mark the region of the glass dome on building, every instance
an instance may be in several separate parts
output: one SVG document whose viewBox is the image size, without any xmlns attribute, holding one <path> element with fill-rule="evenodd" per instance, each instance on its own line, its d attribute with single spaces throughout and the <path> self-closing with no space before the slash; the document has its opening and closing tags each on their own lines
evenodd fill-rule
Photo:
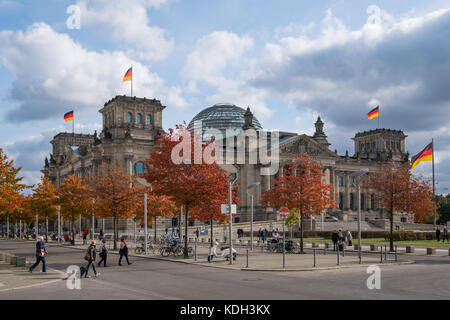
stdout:
<svg viewBox="0 0 450 320">
<path fill-rule="evenodd" d="M 192 131 L 193 129 L 198 130 L 201 128 L 204 140 L 206 138 L 204 135 L 209 128 L 219 129 L 224 135 L 228 133 L 228 136 L 237 135 L 241 130 L 245 122 L 244 116 L 246 112 L 246 110 L 235 105 L 227 103 L 219 103 L 203 110 L 194 117 L 189 124 L 188 128 Z M 252 122 L 256 129 L 261 131 L 262 127 L 257 119 L 254 116 Z"/>
</svg>

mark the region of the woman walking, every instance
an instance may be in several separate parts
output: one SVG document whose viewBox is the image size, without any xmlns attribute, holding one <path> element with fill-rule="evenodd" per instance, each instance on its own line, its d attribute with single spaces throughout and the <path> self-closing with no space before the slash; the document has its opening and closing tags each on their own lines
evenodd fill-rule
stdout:
<svg viewBox="0 0 450 320">
<path fill-rule="evenodd" d="M 88 262 L 88 264 L 86 268 L 85 277 L 85 278 L 89 277 L 88 274 L 89 269 L 92 264 L 92 267 L 96 278 L 99 274 L 99 272 L 98 274 L 95 267 L 96 251 L 96 241 L 94 240 L 92 240 L 90 245 L 87 250 L 85 257 L 85 258 Z"/>
<path fill-rule="evenodd" d="M 102 244 L 100 254 L 99 254 L 101 258 L 102 259 L 98 262 L 98 266 L 100 266 L 102 262 L 104 263 L 104 267 L 107 267 L 106 262 L 107 264 L 107 258 L 108 250 L 107 246 L 106 239 L 103 238 L 102 240 Z"/>
<path fill-rule="evenodd" d="M 125 239 L 122 235 L 121 240 L 121 241 L 119 253 L 120 254 L 119 261 L 119 266 L 121 266 L 121 261 L 123 257 L 124 255 L 129 266 L 131 263 L 130 261 L 129 263 L 128 254 L 128 247 L 125 241 Z"/>
</svg>

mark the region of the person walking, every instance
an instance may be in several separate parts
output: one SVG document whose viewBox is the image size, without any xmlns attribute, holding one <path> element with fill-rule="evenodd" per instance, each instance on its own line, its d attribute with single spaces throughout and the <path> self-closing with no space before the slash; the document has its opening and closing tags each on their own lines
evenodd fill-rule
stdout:
<svg viewBox="0 0 450 320">
<path fill-rule="evenodd" d="M 101 259 L 98 263 L 98 266 L 100 266 L 102 262 L 104 263 L 104 267 L 107 267 L 106 262 L 107 264 L 107 259 L 108 249 L 106 239 L 103 238 L 102 240 L 102 244 L 100 254 L 99 254 Z"/>
<path fill-rule="evenodd" d="M 262 238 L 262 232 L 263 232 L 261 228 L 259 228 L 258 233 L 258 238 L 260 242 Z"/>
<path fill-rule="evenodd" d="M 448 232 L 446 227 L 444 227 L 443 232 L 443 236 L 442 238 L 444 243 L 446 238 L 448 243 L 449 241 Z"/>
<path fill-rule="evenodd" d="M 336 231 L 332 233 L 333 250 L 334 251 L 338 250 L 338 240 L 339 238 L 337 230 L 334 230 Z"/>
<path fill-rule="evenodd" d="M 32 273 L 33 271 L 39 264 L 42 260 L 42 272 L 46 273 L 46 261 L 45 256 L 47 253 L 47 251 L 44 244 L 44 239 L 41 235 L 36 243 L 36 262 L 29 268 L 29 272 Z"/>
<path fill-rule="evenodd" d="M 264 244 L 267 237 L 267 234 L 268 232 L 266 228 L 263 230 L 262 236 L 262 240 Z"/>
<path fill-rule="evenodd" d="M 87 236 L 88 232 L 86 228 L 85 228 L 83 232 L 83 245 L 86 245 L 87 243 Z"/>
<path fill-rule="evenodd" d="M 352 235 L 350 231 L 348 229 L 345 237 L 345 242 L 347 246 L 352 246 Z"/>
<path fill-rule="evenodd" d="M 440 240 L 440 233 L 441 233 L 439 228 L 437 228 L 436 231 L 436 238 L 439 243 Z"/>
<path fill-rule="evenodd" d="M 99 274 L 99 272 L 98 274 L 95 267 L 96 251 L 96 241 L 94 240 L 92 240 L 86 252 L 85 258 L 88 262 L 85 273 L 85 278 L 89 278 L 88 274 L 91 264 L 96 278 Z"/>
<path fill-rule="evenodd" d="M 197 240 L 198 240 L 200 232 L 199 233 L 199 228 L 197 228 L 195 232 L 195 233 Z"/>
<path fill-rule="evenodd" d="M 122 235 L 121 240 L 119 254 L 120 254 L 119 261 L 118 265 L 120 266 L 122 265 L 121 262 L 123 257 L 125 257 L 128 264 L 129 266 L 131 263 L 130 261 L 129 263 L 128 252 L 128 247 L 125 241 L 125 239 Z"/>
</svg>

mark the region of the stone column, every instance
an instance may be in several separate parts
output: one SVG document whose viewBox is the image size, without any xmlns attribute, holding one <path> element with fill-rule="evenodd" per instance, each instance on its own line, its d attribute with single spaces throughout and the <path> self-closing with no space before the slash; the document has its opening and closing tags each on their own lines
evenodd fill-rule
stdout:
<svg viewBox="0 0 450 320">
<path fill-rule="evenodd" d="M 344 202 L 344 207 L 343 205 L 344 210 L 349 210 L 350 208 L 350 184 L 349 173 L 347 172 L 345 172 L 344 177 L 344 185 L 345 189 Z"/>
</svg>

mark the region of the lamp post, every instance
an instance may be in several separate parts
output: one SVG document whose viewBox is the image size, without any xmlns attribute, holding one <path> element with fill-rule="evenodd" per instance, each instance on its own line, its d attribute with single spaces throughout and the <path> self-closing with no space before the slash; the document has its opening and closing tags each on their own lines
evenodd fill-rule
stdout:
<svg viewBox="0 0 450 320">
<path fill-rule="evenodd" d="M 253 229 L 254 211 L 254 196 L 252 193 L 251 198 L 251 222 L 250 226 L 251 244 L 251 250 L 253 250 Z M 252 184 L 247 187 L 247 194 L 249 194 L 249 191 L 254 188 L 260 185 L 260 182 L 257 182 Z"/>
<path fill-rule="evenodd" d="M 229 174 L 228 191 L 229 205 L 228 203 L 229 223 L 229 234 L 230 260 L 229 264 L 232 265 L 233 263 L 233 255 L 232 234 L 232 185 L 237 181 L 238 177 L 238 169 L 236 166 L 229 164 L 218 164 L 220 168 L 221 168 Z"/>
<path fill-rule="evenodd" d="M 357 183 L 358 199 L 358 248 L 359 264 L 363 263 L 362 262 L 361 249 L 361 203 L 360 184 L 358 179 Z M 352 174 L 351 173 L 351 177 L 359 177 L 364 175 L 368 173 L 370 169 L 365 168 L 363 169 L 358 171 Z"/>
<path fill-rule="evenodd" d="M 144 195 L 144 238 L 145 254 L 149 253 L 148 252 L 148 235 L 147 216 L 147 198 L 148 196 L 147 191 Z M 136 178 L 137 180 L 140 184 L 150 188 L 150 192 L 152 192 L 152 187 L 145 179 L 141 178 Z M 155 227 L 156 229 L 156 224 Z"/>
</svg>

